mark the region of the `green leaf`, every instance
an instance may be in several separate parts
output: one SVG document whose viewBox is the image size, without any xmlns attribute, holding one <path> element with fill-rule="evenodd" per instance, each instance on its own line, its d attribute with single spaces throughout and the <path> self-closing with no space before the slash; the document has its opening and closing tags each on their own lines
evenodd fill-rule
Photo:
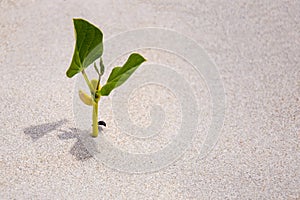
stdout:
<svg viewBox="0 0 300 200">
<path fill-rule="evenodd" d="M 121 67 L 115 67 L 112 71 L 105 85 L 102 87 L 100 92 L 102 96 L 108 96 L 112 90 L 121 85 L 131 76 L 134 72 L 146 59 L 144 58 L 140 55 L 136 53 L 132 53 L 134 54 L 131 54 L 125 64 Z"/>
<path fill-rule="evenodd" d="M 102 76 L 104 73 L 105 68 L 103 63 L 102 56 L 100 59 L 100 75 Z"/>
<path fill-rule="evenodd" d="M 75 32 L 76 42 L 73 56 L 72 61 L 69 68 L 66 73 L 67 77 L 71 78 L 72 77 L 86 68 L 102 55 L 103 51 L 103 35 L 100 29 L 97 28 L 97 27 L 90 23 L 82 19 L 73 19 L 74 26 Z"/>
<path fill-rule="evenodd" d="M 95 61 L 94 64 L 94 68 L 98 75 L 101 76 L 99 71 L 97 67 Z"/>
<path fill-rule="evenodd" d="M 92 87 L 93 85 L 94 93 L 97 88 L 97 85 L 99 89 L 100 86 L 98 86 L 98 80 L 96 79 L 92 79 L 91 81 Z"/>
<path fill-rule="evenodd" d="M 100 95 L 101 96 L 99 92 L 99 91 L 101 88 L 101 86 L 99 80 L 95 79 L 92 79 L 91 82 L 93 88 L 93 92 L 95 95 L 95 99 L 97 103 L 100 99 Z"/>
</svg>

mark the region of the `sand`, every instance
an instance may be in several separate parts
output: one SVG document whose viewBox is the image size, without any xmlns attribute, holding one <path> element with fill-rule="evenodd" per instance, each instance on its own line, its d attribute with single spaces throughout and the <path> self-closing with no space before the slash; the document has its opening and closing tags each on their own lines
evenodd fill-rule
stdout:
<svg viewBox="0 0 300 200">
<path fill-rule="evenodd" d="M 0 88 L 0 199 L 300 199 L 300 170 L 300 56 L 300 3 L 296 1 L 265 1 L 261 2 L 237 1 L 138 1 L 29 1 L 1 0 L 0 5 L 0 67 L 1 71 Z M 73 17 L 83 17 L 101 28 L 108 46 L 105 50 L 107 69 L 105 79 L 113 66 L 122 64 L 129 54 L 130 45 L 137 41 L 137 34 L 126 34 L 127 40 L 120 41 L 120 35 L 127 31 L 140 30 L 151 27 L 166 31 L 168 37 L 158 42 L 156 47 L 167 45 L 162 49 L 149 48 L 147 41 L 155 41 L 154 37 L 147 36 L 139 51 L 149 62 L 111 96 L 103 99 L 100 104 L 100 118 L 106 121 L 107 125 L 90 147 L 86 146 L 85 135 L 91 121 L 91 109 L 79 103 L 77 92 L 78 88 L 86 89 L 81 77 L 69 79 L 65 76 L 73 51 L 74 44 Z M 183 45 L 199 44 L 201 55 L 193 51 L 199 47 L 188 48 Z M 170 31 L 183 36 L 182 41 L 168 35 Z M 218 121 L 215 132 L 210 132 L 213 119 Z M 138 81 L 153 81 L 143 85 Z M 145 131 L 132 131 L 138 128 Z M 205 71 L 198 72 L 199 67 Z M 173 71 L 165 71 L 163 67 Z M 179 55 L 174 50 L 181 51 Z"/>
</svg>

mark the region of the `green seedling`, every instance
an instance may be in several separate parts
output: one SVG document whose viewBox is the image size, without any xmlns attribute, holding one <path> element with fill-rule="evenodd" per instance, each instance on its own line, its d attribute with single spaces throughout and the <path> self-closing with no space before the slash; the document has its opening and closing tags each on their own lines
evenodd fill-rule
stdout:
<svg viewBox="0 0 300 200">
<path fill-rule="evenodd" d="M 79 96 L 82 102 L 87 105 L 93 107 L 92 124 L 92 136 L 97 138 L 98 134 L 98 104 L 100 100 L 101 96 L 108 96 L 111 92 L 113 90 L 123 84 L 146 59 L 142 56 L 136 53 L 132 53 L 122 67 L 118 66 L 114 68 L 110 74 L 108 80 L 102 87 L 100 82 L 105 69 L 102 58 L 103 50 L 103 36 L 102 31 L 92 24 L 87 21 L 83 19 L 73 19 L 74 26 L 76 39 L 75 47 L 73 57 L 69 68 L 66 73 L 67 77 L 71 78 L 80 72 L 82 74 L 84 79 L 90 90 L 90 95 L 79 89 Z M 85 71 L 85 69 L 93 64 L 93 66 L 98 76 L 98 79 L 89 80 L 89 79 Z M 95 61 L 99 58 L 99 68 Z M 99 122 L 99 124 L 106 124 L 103 122 Z"/>
</svg>

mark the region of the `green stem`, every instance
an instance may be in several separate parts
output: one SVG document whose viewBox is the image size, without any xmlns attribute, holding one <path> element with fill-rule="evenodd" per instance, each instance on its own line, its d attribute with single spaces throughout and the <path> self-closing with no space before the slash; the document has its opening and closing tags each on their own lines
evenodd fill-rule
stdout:
<svg viewBox="0 0 300 200">
<path fill-rule="evenodd" d="M 98 89 L 98 85 L 96 91 L 94 91 L 94 89 L 92 85 L 87 76 L 87 75 L 84 70 L 82 70 L 82 74 L 89 88 L 94 101 L 93 104 L 93 112 L 92 119 L 93 123 L 92 126 L 93 128 L 92 137 L 97 137 L 98 135 L 98 104 L 99 98 L 96 97 L 96 93 Z"/>
<path fill-rule="evenodd" d="M 94 102 L 93 105 L 93 117 L 92 115 L 93 119 L 93 126 L 92 124 L 93 128 L 92 137 L 97 137 L 98 135 L 98 102 Z"/>
<path fill-rule="evenodd" d="M 82 74 L 89 88 L 91 93 L 93 93 L 93 89 L 94 90 L 92 85 L 87 76 L 84 70 L 82 70 Z"/>
</svg>

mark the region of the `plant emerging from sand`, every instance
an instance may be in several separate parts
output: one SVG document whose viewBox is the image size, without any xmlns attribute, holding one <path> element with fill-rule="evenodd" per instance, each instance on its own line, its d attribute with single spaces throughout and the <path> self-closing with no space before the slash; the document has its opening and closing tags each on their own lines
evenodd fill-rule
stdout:
<svg viewBox="0 0 300 200">
<path fill-rule="evenodd" d="M 103 48 L 103 35 L 100 29 L 95 26 L 87 21 L 82 19 L 73 19 L 74 27 L 75 28 L 76 42 L 73 57 L 69 68 L 66 73 L 67 77 L 71 78 L 75 75 L 81 72 L 88 86 L 90 91 L 90 95 L 79 89 L 79 96 L 83 103 L 89 106 L 93 106 L 93 112 L 92 119 L 93 123 L 92 136 L 97 138 L 98 134 L 98 104 L 100 100 L 101 96 L 108 96 L 112 90 L 119 86 L 123 84 L 146 59 L 140 55 L 136 53 L 132 53 L 122 67 L 114 67 L 105 85 L 101 86 L 100 81 L 105 69 L 102 58 Z M 98 75 L 98 79 L 94 79 L 90 81 L 85 71 L 88 66 L 93 65 L 95 70 Z M 99 58 L 99 68 L 95 62 Z"/>
</svg>

